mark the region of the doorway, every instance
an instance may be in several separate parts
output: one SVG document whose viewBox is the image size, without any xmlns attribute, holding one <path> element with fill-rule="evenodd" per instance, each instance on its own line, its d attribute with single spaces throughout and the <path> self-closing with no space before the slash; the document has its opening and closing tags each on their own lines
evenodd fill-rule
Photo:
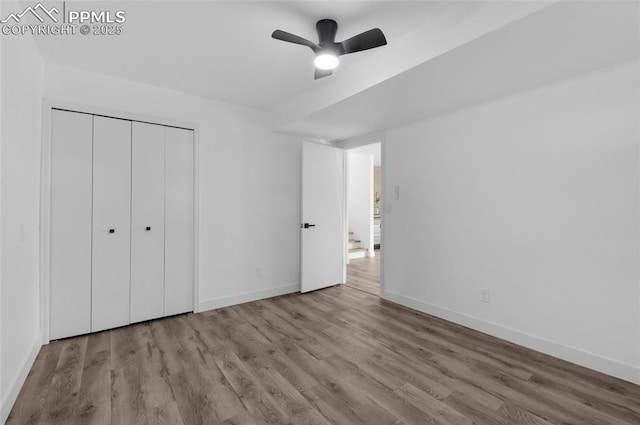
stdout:
<svg viewBox="0 0 640 425">
<path fill-rule="evenodd" d="M 377 142 L 346 150 L 345 156 L 347 164 L 346 173 L 347 235 L 348 247 L 346 255 L 347 268 L 346 285 L 354 289 L 377 296 L 381 294 L 381 252 L 382 201 L 383 197 L 381 176 L 382 162 L 381 143 Z"/>
</svg>

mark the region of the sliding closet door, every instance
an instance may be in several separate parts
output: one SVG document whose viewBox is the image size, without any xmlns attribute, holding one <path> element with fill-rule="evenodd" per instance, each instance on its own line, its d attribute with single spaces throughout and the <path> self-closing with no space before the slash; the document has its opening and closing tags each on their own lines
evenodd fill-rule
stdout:
<svg viewBox="0 0 640 425">
<path fill-rule="evenodd" d="M 132 136 L 131 252 L 131 322 L 138 322 L 164 316 L 164 252 L 165 164 L 165 126 L 134 122 Z"/>
<path fill-rule="evenodd" d="M 130 211 L 131 183 L 131 121 L 94 116 L 93 162 L 93 241 L 92 264 L 92 332 L 124 325 L 130 323 Z"/>
<path fill-rule="evenodd" d="M 91 181 L 92 171 L 92 133 L 93 119 L 92 115 L 56 110 L 52 110 L 51 155 L 51 211 L 50 280 L 51 284 L 50 297 L 50 338 L 55 339 L 91 332 L 91 225 L 92 213 L 91 209 L 92 189 Z"/>
<path fill-rule="evenodd" d="M 170 315 L 193 311 L 194 257 L 194 172 L 193 131 L 174 128 L 166 128 L 166 180 L 165 239 L 165 315 Z"/>
</svg>

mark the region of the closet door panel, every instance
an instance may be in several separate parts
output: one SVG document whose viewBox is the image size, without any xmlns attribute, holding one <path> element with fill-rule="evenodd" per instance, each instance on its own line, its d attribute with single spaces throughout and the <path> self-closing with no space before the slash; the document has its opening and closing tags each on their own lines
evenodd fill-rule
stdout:
<svg viewBox="0 0 640 425">
<path fill-rule="evenodd" d="M 92 214 L 91 210 L 92 196 L 92 135 L 93 119 L 91 115 L 66 111 L 52 110 L 51 155 L 51 234 L 50 257 L 50 339 L 56 339 L 91 332 L 91 228 Z"/>
<path fill-rule="evenodd" d="M 193 311 L 194 257 L 194 168 L 193 131 L 174 128 L 166 128 L 166 185 L 165 192 L 166 196 L 165 223 L 165 315 L 170 315 Z"/>
<path fill-rule="evenodd" d="M 132 159 L 131 230 L 131 322 L 138 322 L 164 316 L 164 249 L 165 167 L 165 126 L 134 122 L 132 132 Z"/>
<path fill-rule="evenodd" d="M 94 116 L 93 168 L 93 241 L 92 264 L 92 332 L 125 325 L 130 323 L 130 223 L 131 173 L 131 121 Z"/>
</svg>

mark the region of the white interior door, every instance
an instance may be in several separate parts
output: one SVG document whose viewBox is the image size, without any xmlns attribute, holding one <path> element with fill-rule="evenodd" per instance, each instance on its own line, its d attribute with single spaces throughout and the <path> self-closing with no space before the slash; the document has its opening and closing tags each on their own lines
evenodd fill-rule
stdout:
<svg viewBox="0 0 640 425">
<path fill-rule="evenodd" d="M 139 322 L 164 316 L 164 257 L 165 253 L 164 238 L 165 178 L 165 126 L 135 122 L 132 124 L 131 171 L 131 277 L 130 306 L 131 322 Z"/>
<path fill-rule="evenodd" d="M 55 339 L 91 332 L 91 255 L 92 185 L 91 181 L 92 169 L 92 143 L 93 115 L 57 110 L 52 111 L 51 158 L 51 252 L 50 280 L 51 284 L 50 299 L 50 338 Z"/>
<path fill-rule="evenodd" d="M 130 233 L 131 161 L 131 121 L 94 116 L 93 163 L 93 234 L 92 271 L 92 332 L 125 325 L 130 323 Z"/>
<path fill-rule="evenodd" d="M 301 239 L 302 243 L 301 256 L 301 292 L 307 292 L 341 283 L 344 283 L 344 253 L 345 247 L 344 208 L 344 150 L 320 144 L 304 142 L 302 154 L 302 214 Z"/>
<path fill-rule="evenodd" d="M 166 166 L 166 183 L 165 194 L 166 198 L 165 221 L 165 316 L 193 311 L 194 263 L 194 139 L 192 130 L 167 127 L 165 131 Z"/>
</svg>

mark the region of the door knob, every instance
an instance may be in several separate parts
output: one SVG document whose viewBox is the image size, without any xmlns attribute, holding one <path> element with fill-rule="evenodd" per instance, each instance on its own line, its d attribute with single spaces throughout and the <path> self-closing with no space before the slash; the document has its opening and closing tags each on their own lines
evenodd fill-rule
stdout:
<svg viewBox="0 0 640 425">
<path fill-rule="evenodd" d="M 109 229 L 109 233 L 113 234 L 114 232 L 115 234 L 115 229 Z"/>
<path fill-rule="evenodd" d="M 151 227 L 147 226 L 146 229 L 146 231 L 150 231 L 151 229 Z"/>
<path fill-rule="evenodd" d="M 301 227 L 306 229 L 311 227 L 315 227 L 317 225 L 308 223 L 304 223 L 300 225 L 302 226 Z"/>
</svg>

